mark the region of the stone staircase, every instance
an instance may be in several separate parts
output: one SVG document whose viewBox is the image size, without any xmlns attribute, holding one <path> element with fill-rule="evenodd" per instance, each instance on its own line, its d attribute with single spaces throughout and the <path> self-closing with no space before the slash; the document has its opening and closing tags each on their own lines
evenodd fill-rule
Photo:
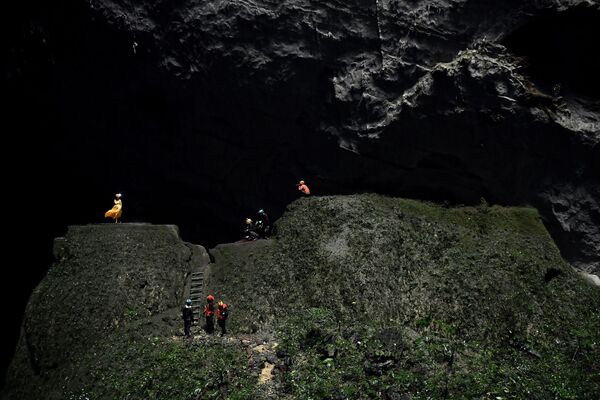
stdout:
<svg viewBox="0 0 600 400">
<path fill-rule="evenodd" d="M 192 273 L 191 278 L 189 297 L 192 301 L 193 316 L 194 320 L 194 325 L 197 325 L 202 311 L 202 307 L 205 302 L 204 296 L 203 281 L 203 276 L 204 272 L 201 270 Z"/>
</svg>

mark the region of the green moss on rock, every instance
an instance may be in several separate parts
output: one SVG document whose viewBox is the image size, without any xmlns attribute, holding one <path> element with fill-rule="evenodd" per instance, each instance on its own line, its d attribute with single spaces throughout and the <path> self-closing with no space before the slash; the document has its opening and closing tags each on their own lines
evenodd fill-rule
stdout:
<svg viewBox="0 0 600 400">
<path fill-rule="evenodd" d="M 561 257 L 535 210 L 527 208 L 475 207 L 448 208 L 422 202 L 371 195 L 303 198 L 293 203 L 277 225 L 279 234 L 276 240 L 222 245 L 211 251 L 215 259 L 208 277 L 209 289 L 232 304 L 232 328 L 238 332 L 275 329 L 284 339 L 282 355 L 292 362 L 286 377 L 287 389 L 300 398 L 365 398 L 406 393 L 416 398 L 568 398 L 582 398 L 600 390 L 598 375 L 600 289 L 583 281 Z M 391 343 L 403 350 L 392 357 L 387 369 L 374 373 L 369 350 L 373 346 L 392 353 Z M 327 317 L 314 325 L 310 309 L 324 310 Z M 319 348 L 309 344 L 315 335 L 324 341 Z"/>
<path fill-rule="evenodd" d="M 84 392 L 89 399 L 140 399 L 153 400 L 166 399 L 175 400 L 224 398 L 233 399 L 254 399 L 254 387 L 255 379 L 249 374 L 245 348 L 237 343 L 224 343 L 220 339 L 201 341 L 183 341 L 179 338 L 169 338 L 154 336 L 149 336 L 130 340 L 112 338 L 106 341 L 93 352 L 86 353 L 86 358 L 79 363 L 90 370 L 85 381 L 65 385 L 63 392 L 74 396 Z"/>
<path fill-rule="evenodd" d="M 4 398 L 37 399 L 65 399 L 67 391 L 80 386 L 92 391 L 102 383 L 89 379 L 96 366 L 90 361 L 98 355 L 107 356 L 113 347 L 118 349 L 123 342 L 154 335 L 169 337 L 180 329 L 179 307 L 182 303 L 186 281 L 192 269 L 201 266 L 207 252 L 200 247 L 181 242 L 176 226 L 141 224 L 101 224 L 103 225 L 70 226 L 65 238 L 58 239 L 55 248 L 58 259 L 32 294 L 26 310 L 21 336 L 14 359 L 9 370 Z M 114 369 L 121 368 L 115 360 Z"/>
<path fill-rule="evenodd" d="M 27 310 L 21 338 L 2 399 L 167 399 L 171 400 L 276 398 L 295 399 L 589 399 L 600 393 L 600 289 L 584 280 L 564 262 L 534 209 L 487 206 L 449 208 L 424 202 L 368 195 L 301 198 L 294 203 L 276 224 L 279 234 L 275 239 L 221 245 L 211 251 L 215 261 L 205 275 L 205 290 L 230 304 L 229 336 L 224 338 L 200 336 L 189 342 L 178 336 L 181 326 L 179 311 L 189 274 L 202 257 L 196 247 L 182 243 L 173 227 L 154 227 L 147 225 L 105 225 L 70 228 L 66 238 L 56 243 L 60 259 L 33 294 Z M 258 376 L 266 365 L 275 365 L 275 375 Z"/>
</svg>

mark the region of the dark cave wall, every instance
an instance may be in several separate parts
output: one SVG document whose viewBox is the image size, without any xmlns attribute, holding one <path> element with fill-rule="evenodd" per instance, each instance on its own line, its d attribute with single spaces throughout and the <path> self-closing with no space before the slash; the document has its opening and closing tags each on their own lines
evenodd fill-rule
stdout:
<svg viewBox="0 0 600 400">
<path fill-rule="evenodd" d="M 305 178 L 316 194 L 374 192 L 454 203 L 477 204 L 481 198 L 500 204 L 532 204 L 540 210 L 564 257 L 585 271 L 600 272 L 599 144 L 600 114 L 597 68 L 599 5 L 580 1 L 344 1 L 226 1 L 64 0 L 50 4 L 33 0 L 7 6 L 3 28 L 3 83 L 9 103 L 7 148 L 18 156 L 7 183 L 19 197 L 14 215 L 15 237 L 28 237 L 26 244 L 16 238 L 14 247 L 30 254 L 24 267 L 6 272 L 5 283 L 25 288 L 16 297 L 12 320 L 18 321 L 29 291 L 49 266 L 52 237 L 63 235 L 67 224 L 101 223 L 116 191 L 124 193 L 124 220 L 177 224 L 185 240 L 209 245 L 238 239 L 242 220 L 262 207 L 277 216 L 297 194 L 294 182 Z"/>
<path fill-rule="evenodd" d="M 527 58 L 527 64 L 530 74 L 537 85 L 549 91 L 555 91 L 559 94 L 574 94 L 582 97 L 589 96 L 597 99 L 600 88 L 600 80 L 592 79 L 600 67 L 600 55 L 596 50 L 600 36 L 597 28 L 598 10 L 582 7 L 576 7 L 564 11 L 558 14 L 550 12 L 542 13 L 511 32 L 503 39 L 503 43 L 516 54 Z"/>
</svg>

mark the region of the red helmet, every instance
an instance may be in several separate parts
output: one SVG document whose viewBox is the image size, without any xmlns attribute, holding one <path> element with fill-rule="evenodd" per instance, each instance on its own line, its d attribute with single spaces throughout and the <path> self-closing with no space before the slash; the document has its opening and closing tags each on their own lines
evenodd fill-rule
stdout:
<svg viewBox="0 0 600 400">
<path fill-rule="evenodd" d="M 208 295 L 207 297 L 207 301 L 214 301 L 214 296 L 212 295 Z"/>
</svg>

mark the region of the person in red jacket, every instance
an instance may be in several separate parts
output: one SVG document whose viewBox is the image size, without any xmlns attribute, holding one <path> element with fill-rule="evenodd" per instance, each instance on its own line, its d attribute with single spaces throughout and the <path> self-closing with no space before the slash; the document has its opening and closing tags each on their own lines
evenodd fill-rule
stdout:
<svg viewBox="0 0 600 400">
<path fill-rule="evenodd" d="M 214 331 L 214 312 L 215 314 L 214 305 L 214 296 L 212 295 L 208 295 L 207 298 L 207 303 L 204 307 L 203 313 L 206 319 L 206 325 L 205 329 L 208 334 L 212 334 Z"/>
<path fill-rule="evenodd" d="M 229 312 L 228 311 L 228 305 L 222 301 L 218 301 L 217 314 L 217 322 L 219 326 L 221 329 L 221 336 L 225 335 L 226 333 L 226 321 L 228 317 Z"/>
<path fill-rule="evenodd" d="M 307 185 L 306 185 L 304 180 L 301 180 L 298 184 L 298 190 L 302 192 L 305 196 L 309 196 L 311 194 L 310 191 L 310 190 Z"/>
</svg>

